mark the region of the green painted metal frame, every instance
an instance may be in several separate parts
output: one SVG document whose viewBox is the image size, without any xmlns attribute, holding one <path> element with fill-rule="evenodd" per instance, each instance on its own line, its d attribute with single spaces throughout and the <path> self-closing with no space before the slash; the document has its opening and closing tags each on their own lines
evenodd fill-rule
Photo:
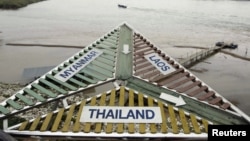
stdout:
<svg viewBox="0 0 250 141">
<path fill-rule="evenodd" d="M 115 28 L 114 30 L 106 34 L 98 40 L 92 44 L 88 46 L 81 51 L 77 53 L 69 59 L 65 61 L 61 64 L 23 89 L 19 91 L 11 97 L 2 102 L 0 106 L 0 119 L 5 119 L 11 116 L 25 111 L 38 106 L 70 96 L 81 91 L 85 89 L 91 88 L 115 80 L 115 75 L 116 55 L 118 48 L 118 44 L 119 30 Z M 104 52 L 103 53 L 75 75 L 65 82 L 60 81 L 54 77 L 55 74 L 75 61 L 80 57 L 86 53 L 95 48 Z"/>
</svg>

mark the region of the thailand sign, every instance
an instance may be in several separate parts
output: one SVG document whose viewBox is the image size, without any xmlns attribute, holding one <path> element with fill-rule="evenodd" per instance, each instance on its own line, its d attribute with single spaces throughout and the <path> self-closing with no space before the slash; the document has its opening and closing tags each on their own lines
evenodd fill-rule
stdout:
<svg viewBox="0 0 250 141">
<path fill-rule="evenodd" d="M 71 78 L 71 77 L 82 69 L 92 61 L 104 52 L 101 51 L 96 49 L 93 49 L 89 51 L 85 54 L 79 58 L 73 63 L 62 70 L 54 76 L 57 79 L 64 82 Z"/>
<path fill-rule="evenodd" d="M 162 57 L 160 57 L 157 53 L 154 53 L 150 54 L 143 56 L 153 65 L 163 74 L 165 75 L 175 71 L 175 67 L 174 69 L 169 63 L 168 65 L 167 61 L 162 59 Z"/>
<path fill-rule="evenodd" d="M 119 123 L 162 123 L 162 119 L 161 114 L 160 107 L 122 107 L 102 106 L 84 106 L 83 109 L 80 119 L 80 122 L 100 122 Z"/>
</svg>

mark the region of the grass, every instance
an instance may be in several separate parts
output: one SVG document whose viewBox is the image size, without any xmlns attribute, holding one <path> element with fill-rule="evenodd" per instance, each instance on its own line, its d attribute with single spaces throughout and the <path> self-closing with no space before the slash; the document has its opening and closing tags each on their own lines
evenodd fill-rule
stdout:
<svg viewBox="0 0 250 141">
<path fill-rule="evenodd" d="M 45 1 L 43 0 L 0 0 L 0 9 L 18 9 L 26 6 L 30 4 L 42 1 Z"/>
</svg>

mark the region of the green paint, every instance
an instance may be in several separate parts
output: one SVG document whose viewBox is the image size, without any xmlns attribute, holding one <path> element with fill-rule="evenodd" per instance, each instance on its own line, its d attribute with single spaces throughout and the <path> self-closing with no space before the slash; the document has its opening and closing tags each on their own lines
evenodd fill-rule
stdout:
<svg viewBox="0 0 250 141">
<path fill-rule="evenodd" d="M 178 97 L 178 96 L 182 96 L 182 97 L 186 103 L 186 105 L 178 106 L 180 107 L 191 113 L 194 113 L 199 116 L 208 119 L 213 122 L 219 124 L 226 124 L 230 125 L 235 124 L 249 124 L 248 122 L 241 117 L 231 114 L 221 109 L 213 107 L 212 106 L 189 97 L 185 96 L 181 94 L 170 90 L 166 88 L 161 87 L 136 78 L 131 78 L 127 80 L 127 87 L 134 89 L 143 93 L 149 95 L 166 103 L 172 104 L 174 104 L 166 100 L 160 99 L 159 97 L 162 92 Z"/>
<path fill-rule="evenodd" d="M 133 58 L 132 54 L 133 50 L 133 31 L 126 25 L 122 25 L 120 30 L 120 34 L 118 48 L 117 58 L 116 71 L 116 78 L 118 79 L 125 80 L 131 77 L 132 76 L 133 62 Z M 124 44 L 125 44 L 129 45 L 129 49 L 130 53 L 127 54 L 123 53 L 123 48 Z"/>
</svg>

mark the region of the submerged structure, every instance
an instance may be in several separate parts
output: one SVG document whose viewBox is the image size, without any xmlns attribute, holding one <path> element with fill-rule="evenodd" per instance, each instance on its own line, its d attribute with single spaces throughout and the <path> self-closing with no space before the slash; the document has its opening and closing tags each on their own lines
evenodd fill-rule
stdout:
<svg viewBox="0 0 250 141">
<path fill-rule="evenodd" d="M 129 25 L 125 23 L 117 27 L 57 66 L 0 104 L 0 118 L 3 122 L 4 132 L 16 138 L 30 138 L 35 137 L 53 139 L 53 138 L 66 140 L 115 139 L 157 139 L 161 138 L 178 139 L 207 140 L 208 125 L 224 124 L 225 125 L 250 124 L 250 117 L 247 115 L 218 93 L 190 72 L 170 56 L 165 53 Z M 29 119 L 13 125 L 9 125 L 8 119 L 32 109 L 41 107 L 46 108 L 52 103 L 57 106 L 60 100 L 64 106 L 52 108 L 46 113 L 33 119 Z"/>
</svg>

